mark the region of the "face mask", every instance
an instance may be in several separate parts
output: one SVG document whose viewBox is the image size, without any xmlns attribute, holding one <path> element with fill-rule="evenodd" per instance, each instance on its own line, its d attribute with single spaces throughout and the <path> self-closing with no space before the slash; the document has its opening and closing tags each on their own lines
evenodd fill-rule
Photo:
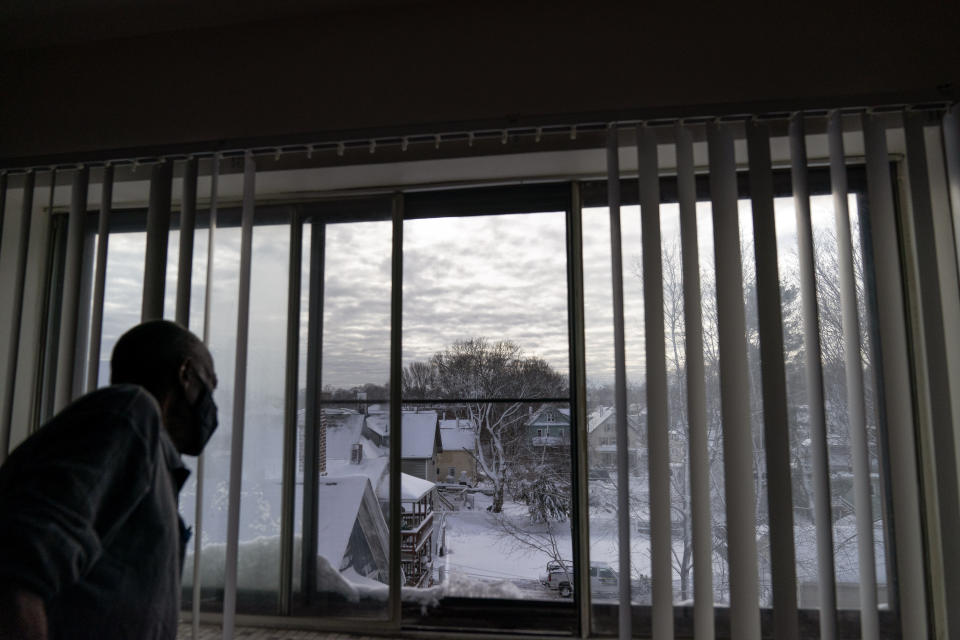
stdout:
<svg viewBox="0 0 960 640">
<path fill-rule="evenodd" d="M 189 441 L 182 452 L 188 455 L 196 456 L 200 454 L 218 426 L 217 407 L 213 400 L 211 390 L 204 384 L 196 401 L 191 408 L 193 419 L 193 429 Z"/>
</svg>

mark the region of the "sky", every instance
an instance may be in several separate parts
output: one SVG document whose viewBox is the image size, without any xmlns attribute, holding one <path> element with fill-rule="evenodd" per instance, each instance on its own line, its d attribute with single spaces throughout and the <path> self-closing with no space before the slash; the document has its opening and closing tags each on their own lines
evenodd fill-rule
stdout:
<svg viewBox="0 0 960 640">
<path fill-rule="evenodd" d="M 413 220 L 404 222 L 403 285 L 403 364 L 426 359 L 456 341 L 475 337 L 514 340 L 526 354 L 543 358 L 559 371 L 568 373 L 568 330 L 565 220 L 562 211 L 527 214 Z M 383 385 L 389 378 L 391 225 L 389 221 L 328 224 L 325 259 L 322 384 L 345 388 L 370 382 Z M 254 227 L 247 394 L 271 404 L 282 402 L 284 373 L 289 257 L 289 226 L 277 225 Z M 613 380 L 613 325 L 609 215 L 606 208 L 585 209 L 583 231 L 585 330 L 588 383 L 607 383 Z M 117 337 L 140 319 L 145 233 L 114 233 L 110 237 L 101 361 L 106 361 Z M 232 387 L 236 338 L 240 229 L 224 228 L 216 230 L 211 319 L 211 346 L 223 386 Z M 639 207 L 623 207 L 621 213 L 628 378 L 632 383 L 644 380 L 643 296 Z M 780 260 L 785 269 L 795 268 L 796 252 L 793 201 L 785 197 L 776 202 Z M 196 234 L 191 328 L 201 334 L 206 270 L 207 236 L 205 230 Z M 702 277 L 709 282 L 713 272 L 713 247 L 709 202 L 698 203 L 699 251 Z M 305 379 L 310 230 L 305 230 L 301 292 L 300 387 Z M 679 256 L 679 217 L 676 205 L 661 206 L 662 245 Z M 179 232 L 172 231 L 169 240 L 165 316 L 173 318 Z M 740 201 L 742 249 L 753 263 L 749 201 Z M 813 198 L 814 226 L 833 224 L 830 197 Z M 107 366 L 101 366 L 101 383 L 106 383 Z"/>
</svg>

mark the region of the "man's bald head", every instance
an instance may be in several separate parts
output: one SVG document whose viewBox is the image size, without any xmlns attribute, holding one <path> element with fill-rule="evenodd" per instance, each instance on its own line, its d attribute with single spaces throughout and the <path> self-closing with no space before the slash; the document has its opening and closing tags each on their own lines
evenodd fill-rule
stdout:
<svg viewBox="0 0 960 640">
<path fill-rule="evenodd" d="M 192 333 L 178 324 L 164 320 L 154 320 L 137 325 L 122 335 L 114 347 L 111 360 L 111 384 L 136 384 L 144 387 L 160 401 L 177 385 L 179 369 L 187 359 L 204 364 L 210 362 L 210 355 L 203 343 Z"/>
</svg>

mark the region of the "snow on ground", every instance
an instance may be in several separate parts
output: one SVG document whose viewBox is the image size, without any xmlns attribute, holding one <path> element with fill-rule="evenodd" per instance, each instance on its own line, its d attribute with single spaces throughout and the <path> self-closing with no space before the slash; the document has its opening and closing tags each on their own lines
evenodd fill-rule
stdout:
<svg viewBox="0 0 960 640">
<path fill-rule="evenodd" d="M 446 555 L 434 561 L 447 572 L 488 581 L 505 580 L 536 580 L 543 571 L 550 557 L 510 539 L 498 524 L 496 515 L 486 511 L 492 499 L 482 494 L 475 494 L 475 509 L 448 512 L 446 516 Z M 569 525 L 558 528 L 558 545 L 565 558 L 572 558 Z M 512 514 L 514 505 L 508 503 L 504 508 Z"/>
<path fill-rule="evenodd" d="M 504 530 L 501 518 L 542 543 L 550 542 L 544 524 L 531 524 L 525 505 L 507 501 L 502 516 L 488 512 L 492 497 L 475 492 L 472 509 L 445 512 L 445 555 L 434 557 L 434 575 L 438 585 L 425 589 L 404 588 L 403 599 L 425 605 L 434 605 L 445 596 L 522 599 L 558 599 L 557 593 L 542 586 L 538 580 L 554 556 L 546 550 L 532 548 Z M 279 536 L 267 536 L 240 543 L 238 581 L 240 589 L 274 590 L 279 580 Z M 342 573 L 336 571 L 320 557 L 318 567 L 324 589 L 342 594 L 349 601 L 386 598 L 387 586 L 360 576 L 350 570 Z M 619 573 L 617 520 L 614 513 L 594 509 L 590 521 L 590 553 L 592 562 L 605 562 Z M 834 528 L 836 549 L 835 558 L 838 584 L 858 585 L 855 519 L 848 518 L 837 522 Z M 799 583 L 816 586 L 816 534 L 812 524 L 798 522 L 795 528 Z M 209 586 L 223 585 L 225 544 L 203 545 L 202 584 Z M 647 534 L 632 530 L 631 535 L 633 579 L 638 573 L 650 576 L 650 546 Z M 552 527 L 557 555 L 567 560 L 573 559 L 570 523 L 554 523 Z M 878 522 L 874 531 L 877 555 L 877 581 L 883 585 L 886 581 L 885 563 L 882 557 L 882 528 Z M 189 545 L 184 570 L 184 584 L 192 582 L 192 545 Z M 294 539 L 294 565 L 300 564 L 300 538 Z M 761 571 L 770 571 L 764 564 L 766 546 L 760 543 Z M 675 551 L 682 554 L 682 541 L 674 540 Z M 299 587 L 299 572 L 294 571 L 294 589 Z M 721 576 L 724 568 L 717 564 L 715 580 Z M 436 542 L 440 541 L 441 534 L 437 517 Z"/>
<path fill-rule="evenodd" d="M 447 555 L 435 559 L 435 563 L 445 575 L 457 575 L 488 582 L 513 581 L 524 588 L 522 597 L 529 599 L 553 599 L 557 595 L 539 584 L 539 577 L 544 573 L 548 561 L 555 559 L 545 550 L 535 549 L 505 532 L 496 515 L 486 510 L 493 499 L 482 494 L 475 494 L 475 506 L 473 510 L 450 511 L 446 515 L 446 535 Z M 591 520 L 591 562 L 605 562 L 618 571 L 618 542 L 615 516 L 604 514 Z M 544 525 L 530 524 L 526 505 L 505 501 L 503 515 L 512 523 L 545 543 L 550 542 Z M 649 539 L 644 535 L 632 533 L 632 563 L 635 571 L 649 576 Z M 558 555 L 569 561 L 573 556 L 570 523 L 553 523 L 553 531 Z"/>
<path fill-rule="evenodd" d="M 438 605 L 443 597 L 519 599 L 530 598 L 514 582 L 507 580 L 499 580 L 489 581 L 485 579 L 478 579 L 456 571 L 446 574 L 444 582 L 428 588 L 404 588 L 402 592 L 402 600 L 406 602 L 416 602 L 425 607 Z"/>
</svg>

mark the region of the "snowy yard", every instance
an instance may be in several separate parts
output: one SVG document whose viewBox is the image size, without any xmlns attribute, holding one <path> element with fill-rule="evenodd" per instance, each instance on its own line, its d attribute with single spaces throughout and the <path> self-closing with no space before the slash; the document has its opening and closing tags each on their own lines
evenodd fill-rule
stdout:
<svg viewBox="0 0 960 640">
<path fill-rule="evenodd" d="M 470 586 L 478 582 L 501 586 L 512 585 L 518 588 L 520 597 L 527 599 L 559 599 L 557 593 L 542 586 L 539 580 L 552 556 L 546 550 L 536 549 L 506 531 L 499 517 L 486 510 L 491 497 L 476 493 L 474 509 L 446 512 L 446 555 L 434 558 L 436 578 L 455 576 L 456 583 L 447 587 L 446 595 L 479 596 Z M 838 589 L 847 594 L 845 606 L 855 609 L 858 578 L 854 521 L 850 518 L 835 523 L 835 560 Z M 619 574 L 617 519 L 612 512 L 593 512 L 590 521 L 590 561 L 607 563 Z M 795 532 L 798 581 L 809 589 L 816 585 L 816 537 L 812 524 L 797 522 Z M 544 524 L 530 524 L 525 505 L 506 500 L 502 517 L 535 540 L 546 542 L 550 539 Z M 650 576 L 650 542 L 648 536 L 633 529 L 631 533 L 632 571 L 635 582 L 638 574 Z M 553 534 L 556 547 L 563 559 L 572 560 L 572 539 L 569 523 L 553 523 Z M 758 546 L 761 556 L 759 571 L 761 591 L 769 591 L 770 581 L 765 526 L 758 529 Z M 882 528 L 878 522 L 875 528 L 877 582 L 881 585 L 881 603 L 885 600 L 886 573 L 882 555 Z M 715 556 L 714 579 L 715 588 L 726 572 L 725 558 Z M 674 551 L 679 556 L 684 548 L 682 540 L 674 539 Z M 674 573 L 675 588 L 679 602 L 679 577 Z M 634 589 L 634 602 L 645 601 Z M 490 597 L 505 597 L 494 589 Z M 718 595 L 716 602 L 723 605 L 726 599 Z"/>
<path fill-rule="evenodd" d="M 438 577 L 456 575 L 464 585 L 474 581 L 490 583 L 512 583 L 523 593 L 517 597 L 531 599 L 559 599 L 558 593 L 542 586 L 539 581 L 549 561 L 555 558 L 545 549 L 537 549 L 506 530 L 499 516 L 486 510 L 492 498 L 476 493 L 474 509 L 446 512 L 446 555 L 435 558 Z M 618 543 L 615 517 L 606 514 L 603 518 L 591 520 L 591 541 L 591 562 L 605 562 L 617 571 L 618 555 Z M 502 518 L 529 536 L 529 540 L 535 544 L 539 541 L 547 548 L 551 537 L 545 524 L 530 524 L 526 506 L 506 500 Z M 552 536 L 559 555 L 567 561 L 573 558 L 570 522 L 552 524 Z M 648 537 L 634 533 L 632 539 L 634 571 L 649 575 L 649 542 Z"/>
<path fill-rule="evenodd" d="M 569 601 L 540 583 L 548 562 L 559 557 L 569 562 L 573 557 L 570 522 L 532 524 L 526 506 L 506 498 L 503 515 L 487 511 L 493 498 L 480 492 L 472 494 L 472 503 L 454 500 L 457 509 L 438 512 L 434 524 L 433 587 L 424 589 L 404 588 L 403 600 L 432 604 L 447 596 Z M 240 589 L 269 594 L 275 590 L 279 579 L 279 536 L 268 535 L 240 543 L 238 582 Z M 834 524 L 836 576 L 842 608 L 856 608 L 858 581 L 855 521 L 849 517 Z M 590 562 L 606 563 L 619 574 L 617 519 L 615 512 L 606 507 L 590 510 Z M 319 576 L 322 589 L 343 594 L 348 601 L 356 602 L 358 598 L 386 600 L 386 584 L 369 580 L 350 570 L 340 573 L 321 557 Z M 802 606 L 816 607 L 816 535 L 812 524 L 797 521 L 795 531 L 798 582 Z M 649 603 L 649 594 L 639 587 L 638 577 L 650 575 L 650 540 L 644 530 L 631 529 L 633 597 L 635 603 Z M 224 582 L 224 543 L 204 544 L 203 586 L 215 589 Z M 769 595 L 770 580 L 766 527 L 758 528 L 759 575 L 762 598 Z M 886 574 L 882 543 L 882 529 L 878 521 L 875 528 L 877 581 L 880 585 L 880 603 L 886 602 Z M 726 575 L 725 558 L 714 555 L 714 583 L 718 605 L 726 600 L 720 586 Z M 192 582 L 192 544 L 184 568 L 184 584 Z M 295 537 L 294 566 L 300 566 L 300 536 Z M 679 558 L 683 551 L 683 540 L 674 538 L 674 551 Z M 681 601 L 679 578 L 674 574 L 675 600 Z M 299 589 L 299 572 L 294 572 L 294 590 Z M 640 486 L 632 488 L 638 497 L 643 497 Z M 441 540 L 444 554 L 439 555 Z"/>
</svg>

